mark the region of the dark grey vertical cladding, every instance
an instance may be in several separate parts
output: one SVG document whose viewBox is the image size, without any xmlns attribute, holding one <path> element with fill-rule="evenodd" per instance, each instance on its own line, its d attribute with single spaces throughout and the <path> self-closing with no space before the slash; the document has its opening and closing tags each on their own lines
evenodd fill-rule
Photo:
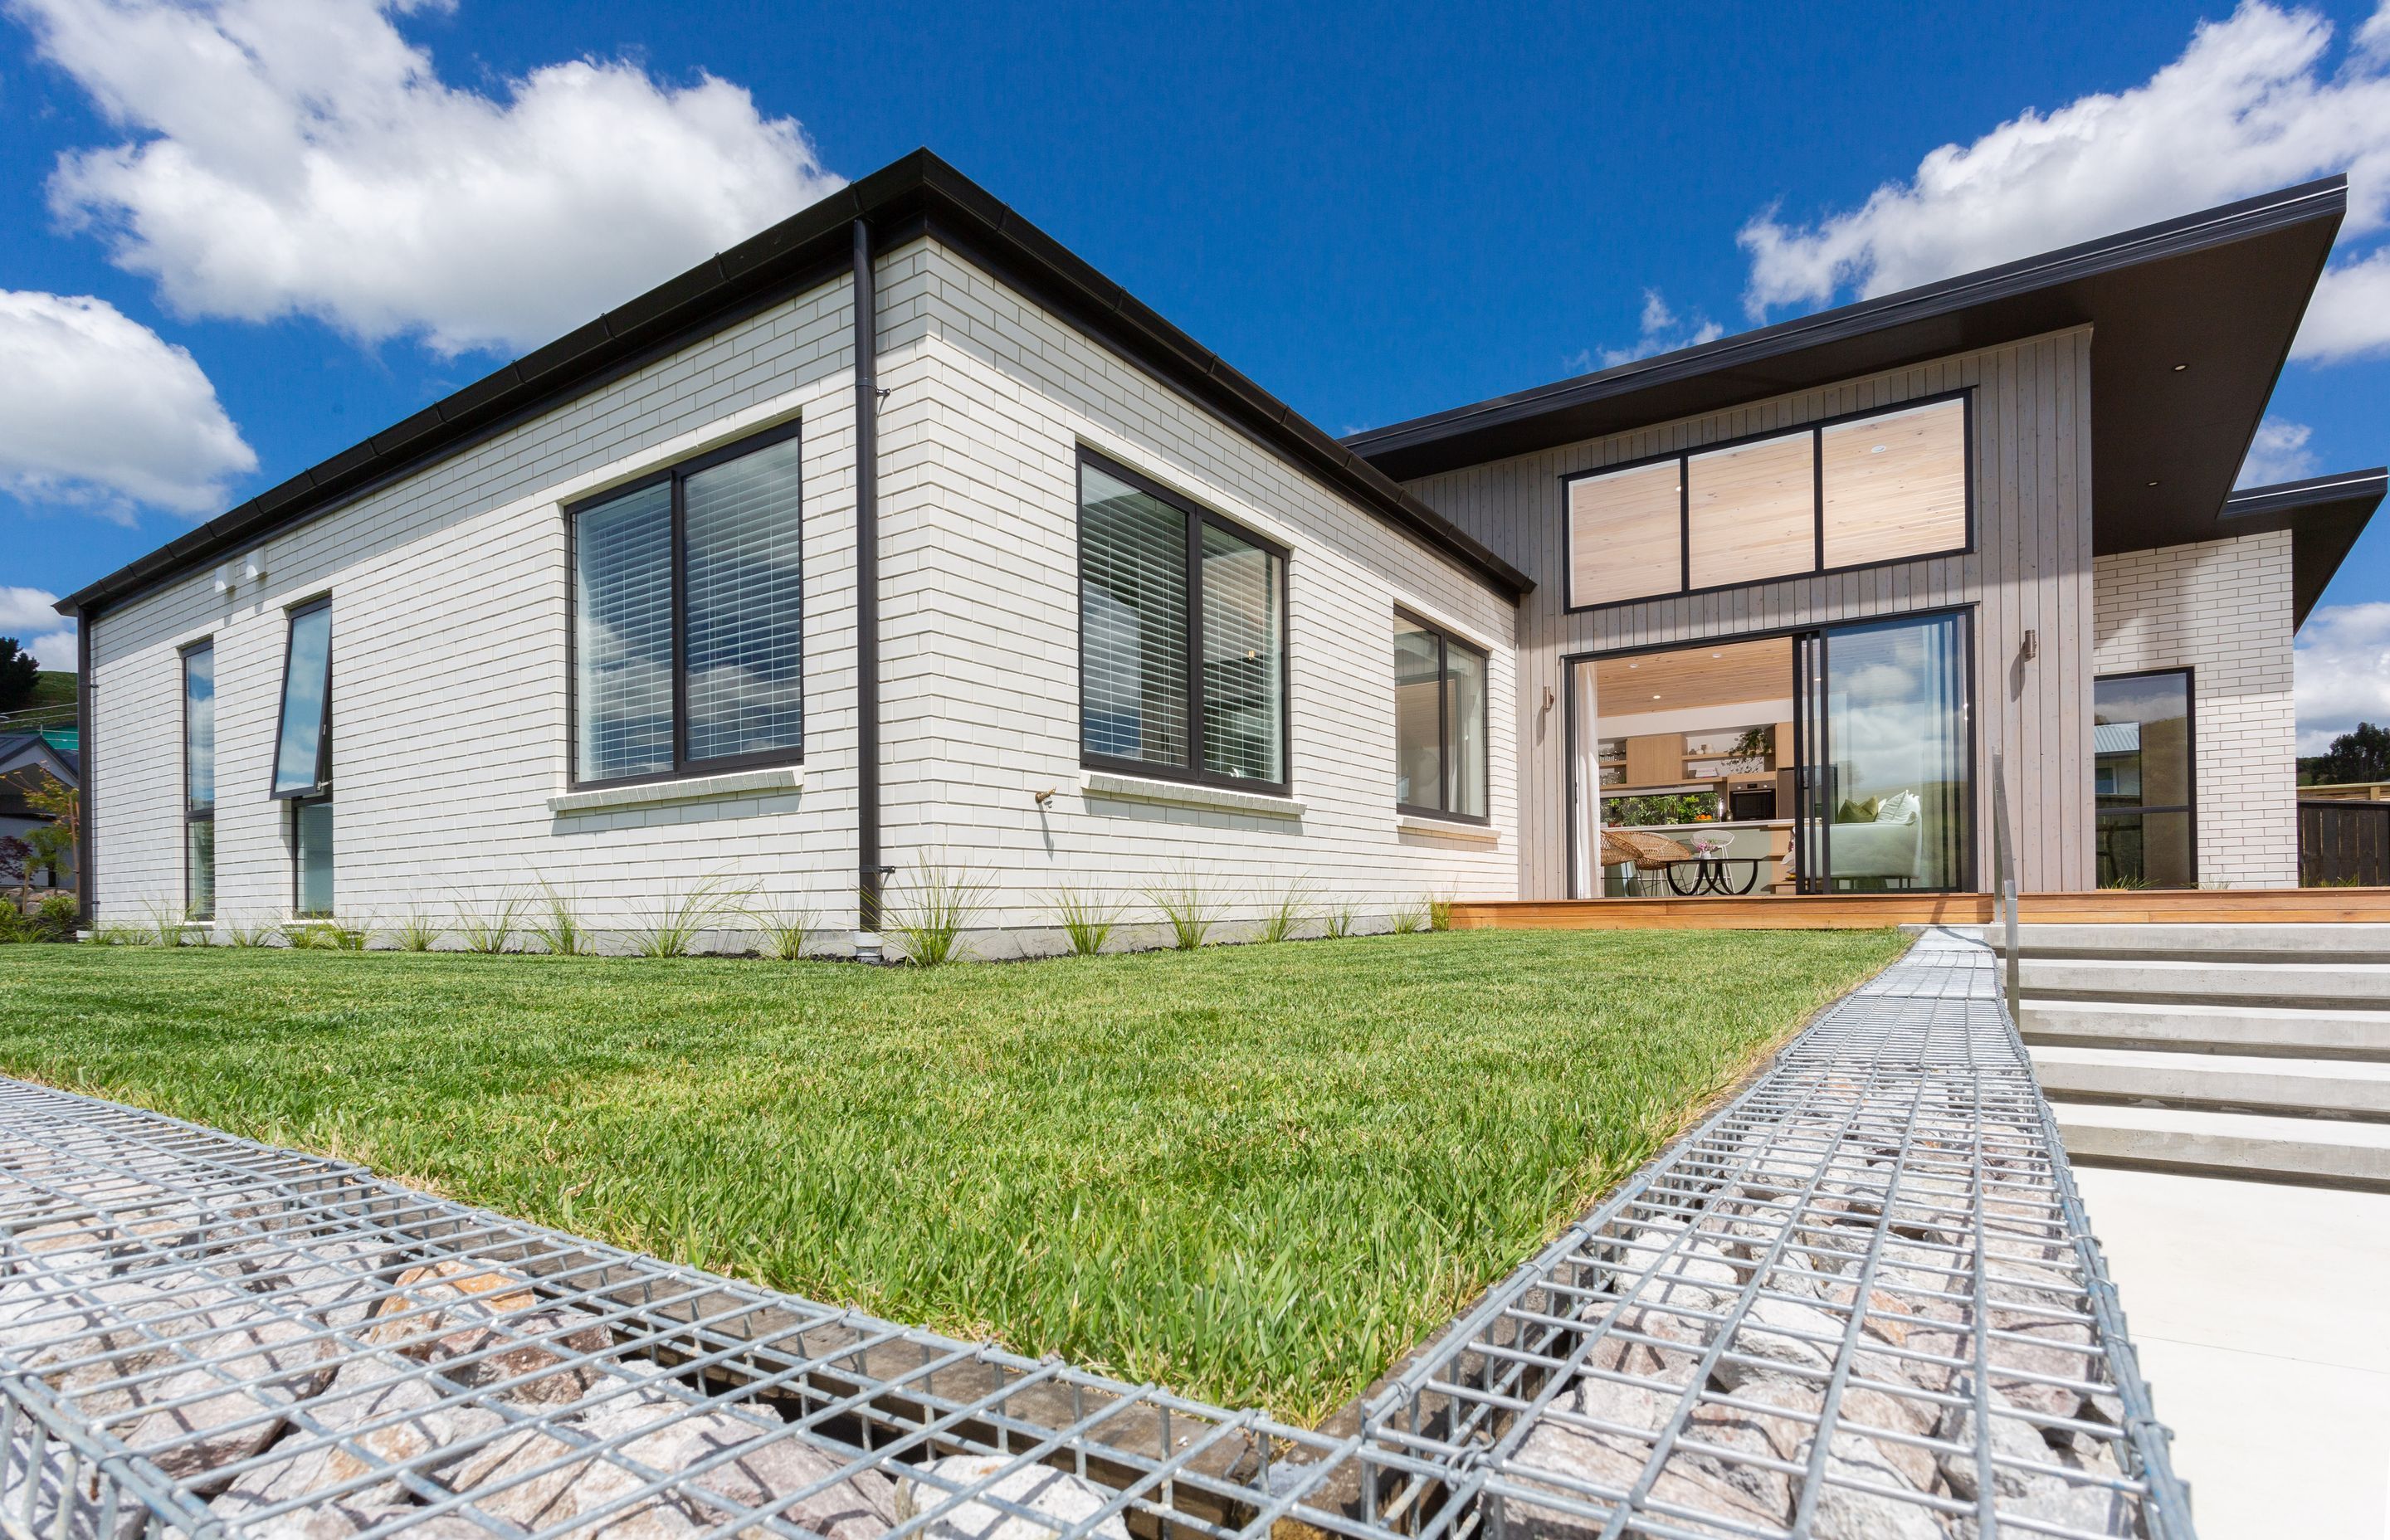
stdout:
<svg viewBox="0 0 2390 1540">
<path fill-rule="evenodd" d="M 77 699 L 78 733 L 77 773 L 80 804 L 80 823 L 77 841 L 77 879 L 80 918 L 85 926 L 95 923 L 96 867 L 96 802 L 93 772 L 94 716 L 92 706 L 92 625 L 96 612 L 78 609 L 76 614 L 78 656 Z"/>
<path fill-rule="evenodd" d="M 877 477 L 876 292 L 871 236 L 866 220 L 853 222 L 856 566 L 858 924 L 863 930 L 878 930 L 880 925 L 885 873 L 881 850 L 879 669 Z"/>
</svg>

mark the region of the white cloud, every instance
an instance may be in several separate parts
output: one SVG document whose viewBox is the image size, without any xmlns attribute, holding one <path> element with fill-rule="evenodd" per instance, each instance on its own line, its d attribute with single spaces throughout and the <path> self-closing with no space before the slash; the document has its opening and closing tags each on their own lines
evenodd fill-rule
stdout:
<svg viewBox="0 0 2390 1540">
<path fill-rule="evenodd" d="M 294 314 L 319 317 L 362 341 L 418 335 L 437 353 L 522 348 L 556 336 L 839 187 L 795 121 L 763 117 L 746 90 L 707 74 L 682 87 L 660 83 L 634 64 L 585 58 L 542 67 L 488 95 L 450 87 L 391 19 L 430 0 L 6 0 L 33 29 L 45 56 L 72 76 L 131 137 L 124 144 L 64 156 L 51 182 L 52 206 L 66 221 L 99 231 L 121 267 L 150 277 L 179 314 L 262 321 Z"/>
<path fill-rule="evenodd" d="M 1723 335 L 1723 327 L 1702 315 L 1683 324 L 1657 288 L 1644 290 L 1638 341 L 1626 347 L 1581 350 L 1568 360 L 1569 366 L 1581 371 L 1614 367 L 1638 359 L 1706 343 Z"/>
<path fill-rule="evenodd" d="M 2297 751 L 2303 755 L 2324 752 L 2332 738 L 2364 721 L 2390 726 L 2390 601 L 2319 608 L 2309 616 L 2294 648 L 2294 684 L 2297 723 Z"/>
<path fill-rule="evenodd" d="M 2236 481 L 2236 487 L 2265 486 L 2317 475 L 2317 460 L 2307 446 L 2313 430 L 2307 426 L 2269 416 L 2264 418 L 2256 430 Z"/>
<path fill-rule="evenodd" d="M 79 667 L 74 624 L 54 611 L 57 596 L 32 587 L 0 585 L 0 635 L 14 636 L 25 650 L 33 654 L 41 668 L 72 673 Z"/>
<path fill-rule="evenodd" d="M 221 508 L 228 479 L 255 469 L 257 458 L 225 414 L 210 381 L 190 354 L 98 299 L 25 291 L 0 291 L 0 488 L 28 500 L 69 504 L 124 520 L 140 505 L 197 516 Z"/>
<path fill-rule="evenodd" d="M 1805 225 L 1781 223 L 1773 209 L 1754 219 L 1738 236 L 1752 262 L 1745 305 L 1755 318 L 1777 305 L 1828 302 L 1845 290 L 1876 296 L 2339 171 L 2348 173 L 2351 202 L 2345 235 L 2375 232 L 2390 210 L 2390 0 L 2362 25 L 2336 67 L 2327 65 L 2333 28 L 2317 13 L 2251 2 L 2222 21 L 2200 23 L 2182 55 L 2141 84 L 2118 93 L 2088 95 L 2046 114 L 2030 109 L 1968 145 L 1945 145 L 1926 156 L 1911 179 L 1881 186 L 1861 207 Z M 2297 349 L 2304 357 L 2333 359 L 2390 345 L 2390 271 L 2379 253 L 2338 263 L 2325 276 Z"/>
</svg>

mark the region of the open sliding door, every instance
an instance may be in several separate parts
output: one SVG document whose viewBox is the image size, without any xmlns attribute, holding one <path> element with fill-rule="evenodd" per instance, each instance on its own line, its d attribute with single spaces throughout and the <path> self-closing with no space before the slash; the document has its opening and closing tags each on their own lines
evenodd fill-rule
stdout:
<svg viewBox="0 0 2390 1540">
<path fill-rule="evenodd" d="M 1796 875 L 1800 892 L 1964 890 L 1972 884 L 1972 727 L 1968 697 L 1966 616 L 1945 613 L 1828 628 L 1795 639 Z"/>
</svg>

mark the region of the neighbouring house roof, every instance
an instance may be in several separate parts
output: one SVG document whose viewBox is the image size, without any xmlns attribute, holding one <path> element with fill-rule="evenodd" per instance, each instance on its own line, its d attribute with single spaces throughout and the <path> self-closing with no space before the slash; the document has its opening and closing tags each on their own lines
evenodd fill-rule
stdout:
<svg viewBox="0 0 2390 1540">
<path fill-rule="evenodd" d="M 2287 528 L 2294 536 L 2294 628 L 2302 625 L 2390 488 L 2390 468 L 2375 468 L 2237 491 L 2226 502 L 2215 535 L 2237 535 Z"/>
<path fill-rule="evenodd" d="M 1494 589 L 1514 599 L 1534 588 L 1529 578 L 927 149 L 919 149 L 847 187 L 214 519 L 59 601 L 60 612 L 90 614 L 331 509 L 788 298 L 851 271 L 853 220 L 867 221 L 880 250 L 927 232 L 1072 322 L 1400 531 L 1462 564 Z"/>
<path fill-rule="evenodd" d="M 41 732 L 0 734 L 0 804 L 5 804 L 13 815 L 21 815 L 25 810 L 21 805 L 25 793 L 39 789 L 45 773 L 70 787 L 79 785 L 79 756 L 52 745 Z"/>
<path fill-rule="evenodd" d="M 2092 326 L 2093 548 L 2102 554 L 2218 538 L 2235 481 L 2346 209 L 2345 177 L 2334 176 L 1984 270 L 1351 436 L 1343 442 L 1402 481 L 1724 408 L 2078 325 Z"/>
<path fill-rule="evenodd" d="M 2122 723 L 2118 724 L 2094 724 L 2094 747 L 2095 756 L 2138 752 L 2139 746 L 2139 723 Z"/>
</svg>

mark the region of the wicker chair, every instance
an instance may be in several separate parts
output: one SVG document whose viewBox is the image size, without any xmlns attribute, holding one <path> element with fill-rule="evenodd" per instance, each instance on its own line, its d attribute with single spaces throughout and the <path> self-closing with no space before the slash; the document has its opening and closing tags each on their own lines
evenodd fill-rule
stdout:
<svg viewBox="0 0 2390 1540">
<path fill-rule="evenodd" d="M 1629 890 L 1634 896 L 1658 896 L 1668 892 L 1664 873 L 1672 863 L 1694 859 L 1692 851 L 1678 842 L 1660 835 L 1627 829 L 1604 829 L 1601 838 L 1601 858 L 1604 866 L 1628 865 L 1635 868 Z"/>
</svg>

